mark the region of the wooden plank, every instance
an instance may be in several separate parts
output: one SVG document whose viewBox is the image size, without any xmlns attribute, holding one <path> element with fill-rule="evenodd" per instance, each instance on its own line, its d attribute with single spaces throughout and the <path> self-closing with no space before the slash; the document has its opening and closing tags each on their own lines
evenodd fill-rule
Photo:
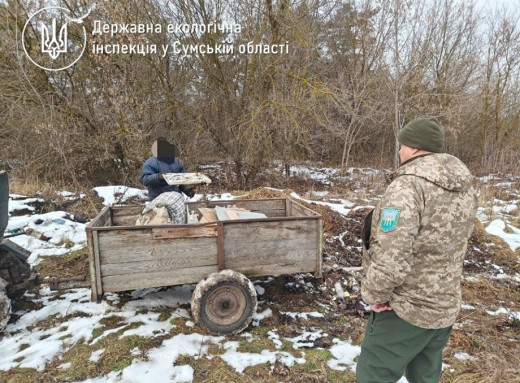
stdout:
<svg viewBox="0 0 520 383">
<path fill-rule="evenodd" d="M 168 185 L 190 185 L 209 184 L 211 183 L 211 179 L 203 174 L 201 173 L 164 173 L 164 179 Z"/>
<path fill-rule="evenodd" d="M 283 245 L 262 248 L 258 245 L 253 249 L 247 244 L 242 250 L 226 251 L 226 268 L 236 269 L 236 267 L 249 266 L 255 266 L 259 264 L 266 265 L 275 265 L 280 262 L 293 264 L 291 263 L 314 263 L 313 269 L 317 269 L 316 258 L 316 249 L 315 244 L 301 244 L 307 247 L 298 247 L 298 241 L 289 241 L 292 243 L 287 243 Z"/>
<path fill-rule="evenodd" d="M 265 200 L 241 200 L 219 201 L 208 201 L 208 207 L 221 206 L 225 207 L 230 206 L 235 206 L 240 208 L 244 208 L 251 211 L 256 211 L 263 212 L 266 210 L 285 210 L 285 199 L 267 199 Z"/>
<path fill-rule="evenodd" d="M 317 245 L 316 257 L 317 269 L 314 275 L 317 279 L 322 277 L 322 265 L 323 259 L 322 255 L 323 251 L 323 221 L 324 220 L 320 219 L 316 221 L 317 229 L 316 228 L 317 236 Z"/>
<path fill-rule="evenodd" d="M 174 257 L 178 259 L 186 258 L 187 259 L 200 256 L 217 258 L 217 241 L 215 237 L 160 240 L 144 239 L 140 241 L 129 243 L 123 246 L 118 245 L 122 238 L 100 238 L 101 251 L 100 255 L 102 264 L 118 264 L 145 261 L 158 261 L 168 259 Z"/>
<path fill-rule="evenodd" d="M 113 217 L 129 215 L 136 214 L 140 214 L 144 207 L 144 205 L 127 205 L 123 206 L 112 206 L 111 210 L 112 210 Z"/>
<path fill-rule="evenodd" d="M 86 226 L 92 228 L 105 226 L 105 224 L 109 219 L 110 215 L 109 206 L 105 206 L 101 211 L 101 212 Z"/>
<path fill-rule="evenodd" d="M 207 201 L 203 201 L 205 202 L 186 202 L 187 207 L 189 210 L 190 211 L 195 211 L 200 208 L 207 208 Z"/>
<path fill-rule="evenodd" d="M 104 277 L 112 275 L 138 274 L 162 271 L 174 271 L 180 269 L 187 269 L 195 267 L 215 265 L 217 264 L 217 254 L 214 252 L 210 253 L 184 255 L 169 253 L 168 256 L 157 257 L 152 260 L 141 260 L 133 262 L 129 262 L 112 264 L 102 264 L 101 269 L 101 276 Z"/>
<path fill-rule="evenodd" d="M 119 226 L 126 226 L 135 225 L 136 221 L 140 214 L 133 214 L 135 215 L 115 216 L 113 217 L 113 221 L 112 226 L 116 227 Z"/>
<path fill-rule="evenodd" d="M 87 244 L 89 251 L 89 265 L 91 284 L 91 302 L 98 302 L 98 293 L 96 279 L 96 272 L 94 256 L 93 234 L 93 230 L 87 229 L 86 232 L 87 240 Z"/>
<path fill-rule="evenodd" d="M 216 224 L 210 224 L 206 226 L 182 227 L 176 227 L 160 228 L 152 227 L 152 239 L 171 239 L 184 238 L 207 237 L 217 237 L 217 229 Z"/>
<path fill-rule="evenodd" d="M 225 267 L 225 260 L 224 239 L 224 227 L 222 222 L 219 222 L 217 226 L 218 230 L 217 245 L 217 259 L 218 271 L 222 271 Z"/>
<path fill-rule="evenodd" d="M 316 225 L 314 220 L 301 219 L 303 220 L 280 221 L 270 222 L 228 223 L 229 221 L 224 224 L 224 249 L 226 260 L 226 268 L 237 270 L 252 268 L 256 269 L 258 265 L 263 265 L 265 270 L 269 270 L 273 273 L 288 274 L 298 265 L 306 265 L 306 269 L 317 270 L 316 255 L 318 245 L 316 241 Z M 287 270 L 276 270 L 281 264 L 288 265 Z"/>
<path fill-rule="evenodd" d="M 316 267 L 316 263 L 314 262 L 298 263 L 291 263 L 291 262 L 266 265 L 260 264 L 251 267 L 247 266 L 232 268 L 234 270 L 243 274 L 249 277 L 269 276 L 273 276 L 289 274 L 303 273 L 307 272 L 311 273 L 315 272 Z"/>
<path fill-rule="evenodd" d="M 129 206 L 117 206 L 111 208 L 112 214 L 112 226 L 119 226 L 134 225 L 138 217 L 141 213 L 143 209 L 143 205 L 131 205 Z"/>
<path fill-rule="evenodd" d="M 211 273 L 217 271 L 217 265 L 205 266 L 186 269 L 181 269 L 170 271 L 147 272 L 142 274 L 132 274 L 108 276 L 103 278 L 103 284 L 105 292 L 114 292 L 138 289 L 156 287 L 193 283 L 197 283 Z"/>
<path fill-rule="evenodd" d="M 273 242 L 294 239 L 303 239 L 310 236 L 315 240 L 315 232 L 316 228 L 314 220 L 306 219 L 299 220 L 255 222 L 225 221 L 225 242 L 230 244 L 235 242 L 239 246 L 245 246 L 245 239 L 249 245 L 252 241 L 268 242 Z"/>
<path fill-rule="evenodd" d="M 228 210 L 226 210 L 225 213 L 229 219 L 235 220 L 240 218 L 239 217 L 236 210 L 230 209 Z"/>
<path fill-rule="evenodd" d="M 279 217 L 286 217 L 285 210 L 265 210 L 261 212 L 264 213 L 268 218 Z"/>
<path fill-rule="evenodd" d="M 95 274 L 97 294 L 98 298 L 104 294 L 101 277 L 100 257 L 99 246 L 99 240 L 98 235 L 100 234 L 96 231 L 93 231 L 93 240 L 92 244 L 94 255 Z"/>
<path fill-rule="evenodd" d="M 218 220 L 216 213 L 214 209 L 206 208 L 201 208 L 203 207 L 199 208 L 198 209 L 202 215 L 203 216 L 199 222 L 200 223 L 215 222 L 219 221 Z"/>
<path fill-rule="evenodd" d="M 294 201 L 292 201 L 292 210 L 293 216 L 315 216 L 319 215 L 319 214 L 308 208 Z"/>
</svg>

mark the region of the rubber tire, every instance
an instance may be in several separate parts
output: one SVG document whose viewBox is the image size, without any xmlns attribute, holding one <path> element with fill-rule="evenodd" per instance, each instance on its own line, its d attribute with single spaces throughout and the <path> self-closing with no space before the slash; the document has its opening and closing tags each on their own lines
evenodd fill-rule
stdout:
<svg viewBox="0 0 520 383">
<path fill-rule="evenodd" d="M 198 283 L 192 295 L 191 304 L 192 315 L 197 324 L 213 335 L 222 335 L 235 334 L 239 333 L 248 327 L 252 320 L 257 308 L 257 296 L 255 288 L 248 278 L 237 272 L 230 270 L 224 270 L 220 272 L 213 273 Z M 208 316 L 209 305 L 208 298 L 214 293 L 225 286 L 229 286 L 236 292 L 241 292 L 245 301 L 245 305 L 242 315 L 237 320 L 232 323 L 224 325 L 216 323 Z"/>
<path fill-rule="evenodd" d="M 8 323 L 9 319 L 10 319 L 11 309 L 11 302 L 6 293 L 5 290 L 0 290 L 0 332 L 2 332 Z"/>
</svg>

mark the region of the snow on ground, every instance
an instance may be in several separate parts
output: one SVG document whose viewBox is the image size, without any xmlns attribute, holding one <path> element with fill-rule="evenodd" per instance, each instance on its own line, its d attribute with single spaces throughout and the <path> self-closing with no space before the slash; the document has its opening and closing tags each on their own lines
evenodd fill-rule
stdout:
<svg viewBox="0 0 520 383">
<path fill-rule="evenodd" d="M 44 202 L 44 200 L 39 198 L 28 198 L 24 196 L 11 194 L 10 193 L 8 207 L 8 212 L 10 216 L 14 211 L 19 210 L 19 211 L 24 210 L 34 211 L 35 207 L 29 204 L 39 202 Z"/>
<path fill-rule="evenodd" d="M 491 234 L 498 236 L 504 240 L 510 247 L 514 252 L 520 245 L 520 230 L 515 227 L 511 225 L 507 225 L 504 221 L 500 219 L 495 219 L 486 227 L 486 231 Z M 513 232 L 512 233 L 506 232 L 506 228 Z"/>
<path fill-rule="evenodd" d="M 70 215 L 63 211 L 49 212 L 51 213 L 27 215 L 11 217 L 8 222 L 7 230 L 12 231 L 16 231 L 23 228 L 30 229 L 31 235 L 20 235 L 9 239 L 32 253 L 28 261 L 32 265 L 38 264 L 43 256 L 60 255 L 83 248 L 86 244 L 85 224 L 75 222 L 70 220 Z"/>
<path fill-rule="evenodd" d="M 303 198 L 296 193 L 292 191 L 291 197 L 310 203 L 314 204 L 327 206 L 331 209 L 345 216 L 349 213 L 349 211 L 356 205 L 348 200 L 339 199 L 337 203 L 333 203 L 318 201 L 308 200 Z"/>
<path fill-rule="evenodd" d="M 300 358 L 297 358 L 287 352 L 263 350 L 259 353 L 245 353 L 237 351 L 239 343 L 234 341 L 224 343 L 224 347 L 227 351 L 219 357 L 234 368 L 238 373 L 242 373 L 248 367 L 269 362 L 269 363 L 274 364 L 278 356 L 283 364 L 289 367 L 293 366 L 295 363 L 302 364 L 306 361 L 304 357 Z"/>
<path fill-rule="evenodd" d="M 127 200 L 133 197 L 137 197 L 144 200 L 148 200 L 148 194 L 147 190 L 138 189 L 126 186 L 117 185 L 115 186 L 102 186 L 93 188 L 94 191 L 104 200 L 103 203 L 105 206 L 123 203 Z"/>
<path fill-rule="evenodd" d="M 323 183 L 324 185 L 333 186 L 339 181 L 343 181 L 343 182 L 354 179 L 358 181 L 361 177 L 369 178 L 374 177 L 380 173 L 380 171 L 368 168 L 356 168 L 352 167 L 346 168 L 342 176 L 342 169 L 338 168 L 324 167 L 319 167 L 300 165 L 292 165 L 290 168 L 291 174 L 305 178 L 311 179 Z"/>
</svg>

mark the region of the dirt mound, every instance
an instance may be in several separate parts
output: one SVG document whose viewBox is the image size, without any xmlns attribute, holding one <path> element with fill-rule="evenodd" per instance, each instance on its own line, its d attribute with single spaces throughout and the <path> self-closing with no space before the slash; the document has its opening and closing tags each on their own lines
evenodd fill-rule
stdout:
<svg viewBox="0 0 520 383">
<path fill-rule="evenodd" d="M 274 189 L 263 187 L 255 189 L 250 192 L 245 196 L 238 197 L 237 199 L 253 199 L 274 198 L 290 198 L 290 194 L 292 193 L 292 190 L 288 189 L 282 191 Z"/>
</svg>

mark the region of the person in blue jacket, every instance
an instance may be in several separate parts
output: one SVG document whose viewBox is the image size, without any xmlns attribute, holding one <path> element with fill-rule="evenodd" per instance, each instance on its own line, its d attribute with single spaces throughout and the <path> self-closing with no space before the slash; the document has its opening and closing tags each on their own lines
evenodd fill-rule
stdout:
<svg viewBox="0 0 520 383">
<path fill-rule="evenodd" d="M 164 179 L 163 173 L 186 173 L 184 166 L 175 158 L 176 152 L 176 147 L 161 136 L 152 144 L 152 152 L 153 156 L 147 159 L 143 165 L 140 179 L 140 183 L 147 187 L 149 199 L 151 201 L 163 192 L 182 192 L 191 198 L 195 193 L 194 187 L 186 185 L 168 185 Z"/>
</svg>

